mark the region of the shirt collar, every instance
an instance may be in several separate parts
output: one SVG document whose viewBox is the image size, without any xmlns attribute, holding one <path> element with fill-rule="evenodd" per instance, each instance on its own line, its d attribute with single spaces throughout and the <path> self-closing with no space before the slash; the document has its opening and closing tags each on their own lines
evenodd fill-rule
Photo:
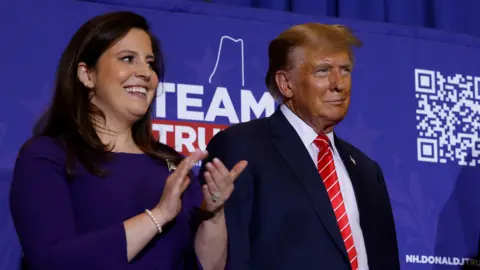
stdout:
<svg viewBox="0 0 480 270">
<path fill-rule="evenodd" d="M 280 109 L 289 122 L 293 127 L 301 139 L 303 143 L 307 148 L 311 147 L 312 143 L 316 138 L 318 134 L 308 125 L 295 114 L 284 104 L 280 105 Z M 329 139 L 331 148 L 335 151 L 334 135 L 333 131 L 326 134 Z"/>
</svg>

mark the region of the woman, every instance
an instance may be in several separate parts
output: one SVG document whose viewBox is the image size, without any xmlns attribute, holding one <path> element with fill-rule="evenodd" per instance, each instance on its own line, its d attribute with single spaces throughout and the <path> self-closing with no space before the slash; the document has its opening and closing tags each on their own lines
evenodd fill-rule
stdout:
<svg viewBox="0 0 480 270">
<path fill-rule="evenodd" d="M 198 266 L 204 269 L 224 269 L 226 261 L 226 233 L 223 204 L 233 191 L 233 182 L 246 165 L 245 161 L 240 162 L 229 172 L 218 159 L 207 165 L 206 184 L 202 188 L 189 172 L 196 162 L 205 158 L 207 153 L 198 151 L 185 158 L 169 147 L 158 142 L 152 137 L 150 113 L 159 80 L 163 74 L 163 59 L 162 54 L 144 18 L 131 12 L 115 12 L 96 17 L 84 24 L 73 37 L 61 58 L 57 72 L 56 88 L 50 108 L 36 126 L 33 137 L 22 148 L 16 161 L 11 189 L 11 212 L 29 269 L 194 269 Z"/>
</svg>

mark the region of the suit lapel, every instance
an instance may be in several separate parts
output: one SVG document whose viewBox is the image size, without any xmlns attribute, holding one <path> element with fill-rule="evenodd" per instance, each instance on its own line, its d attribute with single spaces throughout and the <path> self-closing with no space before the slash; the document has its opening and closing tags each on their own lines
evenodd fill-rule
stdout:
<svg viewBox="0 0 480 270">
<path fill-rule="evenodd" d="M 356 157 L 351 154 L 348 150 L 345 143 L 335 135 L 334 140 L 335 138 L 335 145 L 337 149 L 345 167 L 352 183 L 352 185 L 356 194 L 361 193 L 359 189 L 360 189 L 361 182 L 359 180 L 359 173 L 358 173 Z"/>
<path fill-rule="evenodd" d="M 333 210 L 333 209 L 324 185 L 320 177 L 316 167 L 295 130 L 289 123 L 280 110 L 277 110 L 270 118 L 272 133 L 272 141 L 279 152 L 296 176 L 297 180 L 301 183 L 309 197 L 319 218 L 342 253 L 348 261 L 348 257 Z"/>
<path fill-rule="evenodd" d="M 343 141 L 335 136 L 335 144 L 345 166 L 351 181 L 354 191 L 360 220 L 360 227 L 362 228 L 364 240 L 368 250 L 369 243 L 376 243 L 376 241 L 371 234 L 364 233 L 370 231 L 375 231 L 376 226 L 379 226 L 370 218 L 361 218 L 372 211 L 372 205 L 370 200 L 369 189 L 366 179 L 362 178 L 362 173 L 359 169 L 361 165 L 357 163 L 356 158 L 349 150 L 349 146 Z M 369 260 L 374 260 L 369 256 L 368 256 Z M 357 161 L 361 163 L 361 160 Z"/>
</svg>

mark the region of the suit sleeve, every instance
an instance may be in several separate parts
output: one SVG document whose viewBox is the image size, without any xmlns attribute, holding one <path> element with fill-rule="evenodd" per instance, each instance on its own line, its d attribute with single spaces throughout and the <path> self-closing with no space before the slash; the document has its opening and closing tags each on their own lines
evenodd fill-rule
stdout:
<svg viewBox="0 0 480 270">
<path fill-rule="evenodd" d="M 30 269 L 36 270 L 91 269 L 123 269 L 128 265 L 125 233 L 123 223 L 113 224 L 102 229 L 83 234 L 77 232 L 73 207 L 69 194 L 64 166 L 64 155 L 58 146 L 54 142 L 47 143 L 37 141 L 22 150 L 17 159 L 14 170 L 14 174 L 10 192 L 10 204 L 11 212 L 18 236 L 23 250 L 24 258 Z"/>
<path fill-rule="evenodd" d="M 397 240 L 395 223 L 390 198 L 382 170 L 380 166 L 376 163 L 377 174 L 377 178 L 385 193 L 385 201 L 386 205 L 387 213 L 386 212 L 388 218 L 384 221 L 386 224 L 385 229 L 388 230 L 386 235 L 388 239 L 385 239 L 385 243 L 390 243 L 390 245 L 385 245 L 386 251 L 385 255 L 389 257 L 387 261 L 389 262 L 392 270 L 400 269 L 399 255 L 398 248 Z"/>
<path fill-rule="evenodd" d="M 226 269 L 231 270 L 246 270 L 250 269 L 250 239 L 249 230 L 253 205 L 253 179 L 251 171 L 252 169 L 251 161 L 246 157 L 246 145 L 243 144 L 246 140 L 237 140 L 231 136 L 228 132 L 222 131 L 212 138 L 207 147 L 209 154 L 208 159 L 203 162 L 201 170 L 201 182 L 204 183 L 203 174 L 205 170 L 204 165 L 216 157 L 222 161 L 228 169 L 232 169 L 235 164 L 242 160 L 250 161 L 247 167 L 236 180 L 234 190 L 230 198 L 225 204 L 225 211 L 228 239 L 228 247 L 227 264 Z"/>
</svg>

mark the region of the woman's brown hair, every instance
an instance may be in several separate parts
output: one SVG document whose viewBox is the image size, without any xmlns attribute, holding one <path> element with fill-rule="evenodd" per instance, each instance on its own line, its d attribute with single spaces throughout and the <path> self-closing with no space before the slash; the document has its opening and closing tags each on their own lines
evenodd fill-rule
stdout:
<svg viewBox="0 0 480 270">
<path fill-rule="evenodd" d="M 89 67 L 94 67 L 102 54 L 128 33 L 132 29 L 141 29 L 150 35 L 156 65 L 152 68 L 157 74 L 159 81 L 163 81 L 164 71 L 164 59 L 158 42 L 154 35 L 150 32 L 150 28 L 145 18 L 132 12 L 121 11 L 109 13 L 95 17 L 83 24 L 70 41 L 62 55 L 57 69 L 55 91 L 49 108 L 36 124 L 33 133 L 33 138 L 40 136 L 47 136 L 56 139 L 66 149 L 67 161 L 66 171 L 70 177 L 74 175 L 76 161 L 80 162 L 90 173 L 99 176 L 104 176 L 106 172 L 100 166 L 102 162 L 107 161 L 112 150 L 99 139 L 91 120 L 93 114 L 105 119 L 105 115 L 95 106 L 90 102 L 89 91 L 79 80 L 77 74 L 78 63 L 83 62 Z M 132 133 L 133 139 L 140 149 L 150 156 L 162 162 L 169 160 L 177 165 L 183 157 L 172 148 L 155 140 L 151 127 L 151 118 L 152 102 L 146 114 L 132 126 Z"/>
</svg>

